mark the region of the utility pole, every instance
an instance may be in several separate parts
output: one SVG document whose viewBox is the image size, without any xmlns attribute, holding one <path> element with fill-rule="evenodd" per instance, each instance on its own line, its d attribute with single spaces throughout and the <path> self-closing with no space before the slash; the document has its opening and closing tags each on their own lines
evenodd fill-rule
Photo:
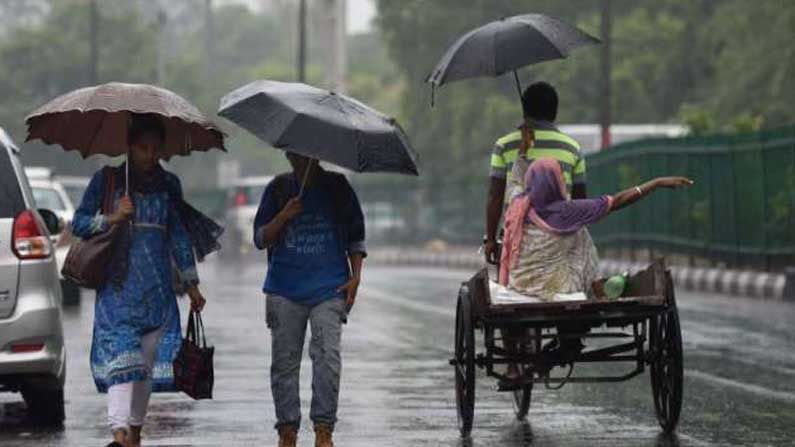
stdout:
<svg viewBox="0 0 795 447">
<path fill-rule="evenodd" d="M 96 0 L 89 0 L 89 44 L 90 48 L 89 55 L 89 81 L 90 85 L 96 85 L 98 82 L 99 45 L 98 38 L 99 40 L 99 14 Z"/>
<path fill-rule="evenodd" d="M 206 58 L 206 65 L 207 79 L 210 81 L 214 80 L 215 76 L 214 64 L 215 62 L 214 58 L 215 54 L 215 36 L 214 21 L 213 0 L 205 0 L 205 34 L 206 38 L 205 42 Z"/>
<path fill-rule="evenodd" d="M 307 11 L 306 0 L 299 0 L 298 37 L 297 71 L 298 81 L 301 82 L 306 82 L 306 42 L 307 38 L 306 34 L 307 30 L 306 29 Z"/>
<path fill-rule="evenodd" d="M 601 54 L 601 110 L 600 114 L 601 134 L 601 148 L 604 149 L 610 146 L 611 142 L 611 136 L 610 129 L 612 121 L 611 102 L 611 0 L 602 0 L 601 5 L 601 35 L 602 39 Z"/>
<path fill-rule="evenodd" d="M 161 86 L 165 86 L 166 80 L 166 68 L 165 64 L 166 56 L 166 35 L 168 16 L 162 8 L 159 8 L 157 17 L 158 31 L 157 54 L 157 68 L 156 66 L 157 85 Z"/>
<path fill-rule="evenodd" d="M 330 89 L 339 92 L 345 92 L 345 83 L 347 64 L 347 55 L 346 4 L 346 0 L 324 0 L 326 12 L 323 22 L 323 30 L 327 69 L 326 83 Z"/>
</svg>

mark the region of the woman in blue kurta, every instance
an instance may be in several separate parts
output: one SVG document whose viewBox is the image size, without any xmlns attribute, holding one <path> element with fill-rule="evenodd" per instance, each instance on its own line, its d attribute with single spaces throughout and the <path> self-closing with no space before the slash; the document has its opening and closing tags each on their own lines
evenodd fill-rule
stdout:
<svg viewBox="0 0 795 447">
<path fill-rule="evenodd" d="M 198 250 L 196 244 L 202 245 L 202 239 L 196 237 L 197 227 L 213 227 L 213 223 L 184 203 L 179 178 L 161 168 L 156 158 L 165 134 L 160 118 L 149 115 L 135 115 L 128 137 L 130 144 L 130 195 L 125 197 L 125 166 L 101 169 L 92 178 L 73 220 L 72 229 L 77 237 L 86 238 L 108 230 L 112 224 L 125 227 L 108 268 L 108 280 L 97 290 L 91 357 L 91 369 L 98 391 L 109 393 L 108 417 L 114 436 L 113 445 L 140 446 L 140 433 L 151 391 L 174 391 L 172 364 L 181 344 L 180 318 L 176 300 L 175 283 L 187 291 L 193 309 L 201 310 L 205 302 L 199 290 L 194 249 L 200 257 L 215 248 Z M 103 216 L 102 207 L 108 176 L 114 176 L 113 213 Z M 212 245 L 221 230 L 217 226 L 209 230 Z M 177 274 L 176 282 L 172 270 Z"/>
</svg>

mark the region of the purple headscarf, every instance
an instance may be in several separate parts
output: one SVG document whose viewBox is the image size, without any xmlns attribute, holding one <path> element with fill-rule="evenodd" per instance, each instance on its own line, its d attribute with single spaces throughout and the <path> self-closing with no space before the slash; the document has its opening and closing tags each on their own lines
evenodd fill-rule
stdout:
<svg viewBox="0 0 795 447">
<path fill-rule="evenodd" d="M 509 270 L 518 260 L 525 223 L 530 223 L 548 233 L 563 236 L 574 234 L 586 225 L 596 222 L 608 213 L 612 205 L 613 200 L 611 196 L 602 196 L 598 198 L 571 200 L 567 198 L 566 188 L 561 169 L 557 161 L 550 158 L 542 158 L 533 162 L 528 168 L 524 178 L 525 192 L 514 199 L 506 212 L 504 241 L 501 259 L 500 283 L 507 285 Z"/>
<path fill-rule="evenodd" d="M 530 222 L 547 232 L 560 235 L 567 235 L 575 233 L 585 226 L 599 220 L 609 212 L 612 202 L 612 197 L 606 196 L 590 199 L 568 200 L 565 185 L 560 167 L 557 161 L 548 158 L 537 160 L 531 164 L 524 177 L 525 192 L 529 197 L 530 205 L 527 216 Z"/>
</svg>

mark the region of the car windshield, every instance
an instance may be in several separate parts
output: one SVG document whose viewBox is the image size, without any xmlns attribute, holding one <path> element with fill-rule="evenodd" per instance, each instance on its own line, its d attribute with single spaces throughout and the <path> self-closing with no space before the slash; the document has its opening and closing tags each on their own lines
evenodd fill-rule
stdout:
<svg viewBox="0 0 795 447">
<path fill-rule="evenodd" d="M 55 190 L 50 188 L 45 188 L 35 187 L 32 189 L 35 202 L 37 208 L 43 208 L 55 211 L 61 211 L 65 210 L 65 206 L 61 198 Z"/>
</svg>

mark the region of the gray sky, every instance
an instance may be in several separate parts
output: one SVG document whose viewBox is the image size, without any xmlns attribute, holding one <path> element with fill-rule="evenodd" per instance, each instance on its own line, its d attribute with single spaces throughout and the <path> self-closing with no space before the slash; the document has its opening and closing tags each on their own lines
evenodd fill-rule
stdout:
<svg viewBox="0 0 795 447">
<path fill-rule="evenodd" d="M 376 12 L 375 7 L 374 0 L 347 0 L 347 23 L 348 33 L 351 34 L 366 32 L 370 30 L 372 21 Z M 258 9 L 259 0 L 219 0 L 218 3 L 239 3 L 248 5 L 251 9 Z"/>
<path fill-rule="evenodd" d="M 371 27 L 370 26 L 376 12 L 375 5 L 373 0 L 348 0 L 347 9 L 347 23 L 348 33 L 351 34 L 359 33 L 369 31 Z"/>
</svg>

